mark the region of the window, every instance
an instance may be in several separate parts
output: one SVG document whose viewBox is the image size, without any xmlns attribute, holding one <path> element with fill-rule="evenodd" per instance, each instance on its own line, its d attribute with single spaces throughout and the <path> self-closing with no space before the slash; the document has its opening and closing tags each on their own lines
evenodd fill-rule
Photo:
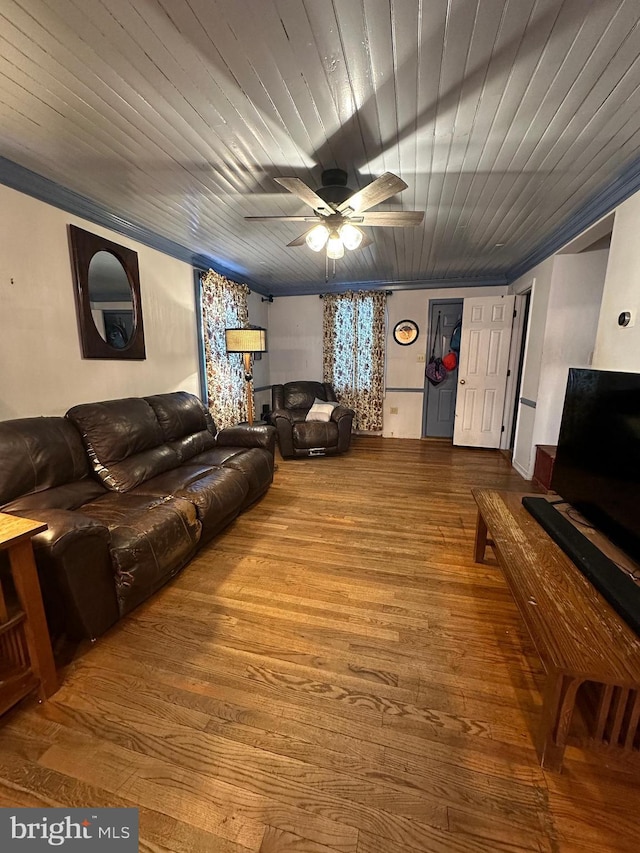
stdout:
<svg viewBox="0 0 640 853">
<path fill-rule="evenodd" d="M 379 291 L 325 295 L 323 302 L 323 361 L 324 381 L 331 383 L 341 403 L 355 410 L 354 427 L 361 431 L 382 431 L 384 380 L 386 293 Z"/>
<path fill-rule="evenodd" d="M 245 285 L 232 282 L 210 269 L 206 274 L 201 275 L 201 303 L 207 398 L 207 403 L 217 427 L 222 428 L 247 420 L 246 386 L 241 354 L 226 352 L 225 329 L 243 327 L 248 324 L 248 301 L 249 288 Z"/>
</svg>

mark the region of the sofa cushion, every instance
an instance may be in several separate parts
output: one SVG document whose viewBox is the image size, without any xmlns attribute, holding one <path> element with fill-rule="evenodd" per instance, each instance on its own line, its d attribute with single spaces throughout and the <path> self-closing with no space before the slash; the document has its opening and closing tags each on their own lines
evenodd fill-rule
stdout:
<svg viewBox="0 0 640 853">
<path fill-rule="evenodd" d="M 224 467 L 227 462 L 237 456 L 247 451 L 246 448 L 231 446 L 221 446 L 217 445 L 212 448 L 205 451 L 192 458 L 189 462 L 190 465 L 200 465 L 206 467 Z"/>
<path fill-rule="evenodd" d="M 189 435 L 177 440 L 169 442 L 169 446 L 177 455 L 180 462 L 188 462 L 195 456 L 204 451 L 215 446 L 215 438 L 206 430 Z"/>
<path fill-rule="evenodd" d="M 145 398 L 154 411 L 162 430 L 165 442 L 175 451 L 180 461 L 185 461 L 215 445 L 216 428 L 210 413 L 196 396 L 185 392 L 175 392 L 171 393 L 156 395 Z"/>
<path fill-rule="evenodd" d="M 143 398 L 128 398 L 124 399 L 79 405 L 69 410 L 66 416 L 76 425 L 82 436 L 95 472 L 109 489 L 122 492 L 129 491 L 144 481 L 179 465 L 179 460 L 175 452 L 165 444 L 162 430 L 152 407 Z"/>
<path fill-rule="evenodd" d="M 226 469 L 233 469 L 242 473 L 248 485 L 248 489 L 242 505 L 242 509 L 246 508 L 265 492 L 273 481 L 274 463 L 274 457 L 272 452 L 261 447 L 249 448 L 218 447 L 195 456 L 190 462 L 208 465 L 220 465 Z"/>
<path fill-rule="evenodd" d="M 98 481 L 88 477 L 81 480 L 57 486 L 38 492 L 27 494 L 16 498 L 1 508 L 3 512 L 19 514 L 27 516 L 30 511 L 46 510 L 50 509 L 71 510 L 79 509 L 82 505 L 108 493 L 107 489 Z"/>
<path fill-rule="evenodd" d="M 202 526 L 202 538 L 205 542 L 225 527 L 243 508 L 249 488 L 248 479 L 239 471 L 220 467 L 212 468 L 207 465 L 194 465 L 186 462 L 178 469 L 164 473 L 143 483 L 134 490 L 135 495 L 170 495 L 190 501 L 195 507 Z"/>
<path fill-rule="evenodd" d="M 210 413 L 202 403 L 199 398 L 192 394 L 181 391 L 149 396 L 144 398 L 153 409 L 163 432 L 165 440 L 173 441 L 190 434 L 206 430 L 215 436 L 216 428 Z"/>
<path fill-rule="evenodd" d="M 201 529 L 193 503 L 178 498 L 137 495 L 118 495 L 110 494 L 84 506 L 82 512 L 105 525 L 110 531 L 110 552 L 114 570 L 116 592 L 120 614 L 124 615 L 156 591 L 182 568 L 194 553 L 200 537 Z"/>
<path fill-rule="evenodd" d="M 19 496 L 35 493 L 87 478 L 90 470 L 82 442 L 78 433 L 70 423 L 61 417 L 35 417 L 5 421 L 0 424 L 0 506 L 6 505 Z"/>
</svg>

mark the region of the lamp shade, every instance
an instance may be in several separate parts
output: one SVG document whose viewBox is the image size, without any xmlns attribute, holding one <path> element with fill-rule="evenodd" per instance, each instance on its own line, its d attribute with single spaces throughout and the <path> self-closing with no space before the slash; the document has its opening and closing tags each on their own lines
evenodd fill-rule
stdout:
<svg viewBox="0 0 640 853">
<path fill-rule="evenodd" d="M 230 328 L 225 330 L 226 350 L 228 352 L 248 353 L 267 352 L 267 344 L 266 329 L 256 327 L 254 328 Z"/>
</svg>

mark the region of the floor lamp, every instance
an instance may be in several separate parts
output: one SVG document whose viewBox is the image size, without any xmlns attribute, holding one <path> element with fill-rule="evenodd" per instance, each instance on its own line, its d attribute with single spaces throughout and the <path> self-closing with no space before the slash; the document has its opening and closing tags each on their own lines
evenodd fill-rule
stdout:
<svg viewBox="0 0 640 853">
<path fill-rule="evenodd" d="M 259 327 L 251 328 L 230 328 L 225 330 L 226 349 L 227 353 L 242 353 L 246 384 L 248 419 L 249 424 L 253 424 L 253 396 L 251 392 L 252 373 L 251 354 L 266 352 L 267 348 L 266 330 Z"/>
</svg>

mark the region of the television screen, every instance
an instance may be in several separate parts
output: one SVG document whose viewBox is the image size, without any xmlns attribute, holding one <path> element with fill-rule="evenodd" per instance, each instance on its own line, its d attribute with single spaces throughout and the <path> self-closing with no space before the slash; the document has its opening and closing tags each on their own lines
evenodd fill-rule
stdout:
<svg viewBox="0 0 640 853">
<path fill-rule="evenodd" d="M 551 484 L 552 489 L 577 509 L 592 523 L 635 560 L 640 562 L 640 374 L 571 368 L 569 374 L 556 457 Z"/>
</svg>

